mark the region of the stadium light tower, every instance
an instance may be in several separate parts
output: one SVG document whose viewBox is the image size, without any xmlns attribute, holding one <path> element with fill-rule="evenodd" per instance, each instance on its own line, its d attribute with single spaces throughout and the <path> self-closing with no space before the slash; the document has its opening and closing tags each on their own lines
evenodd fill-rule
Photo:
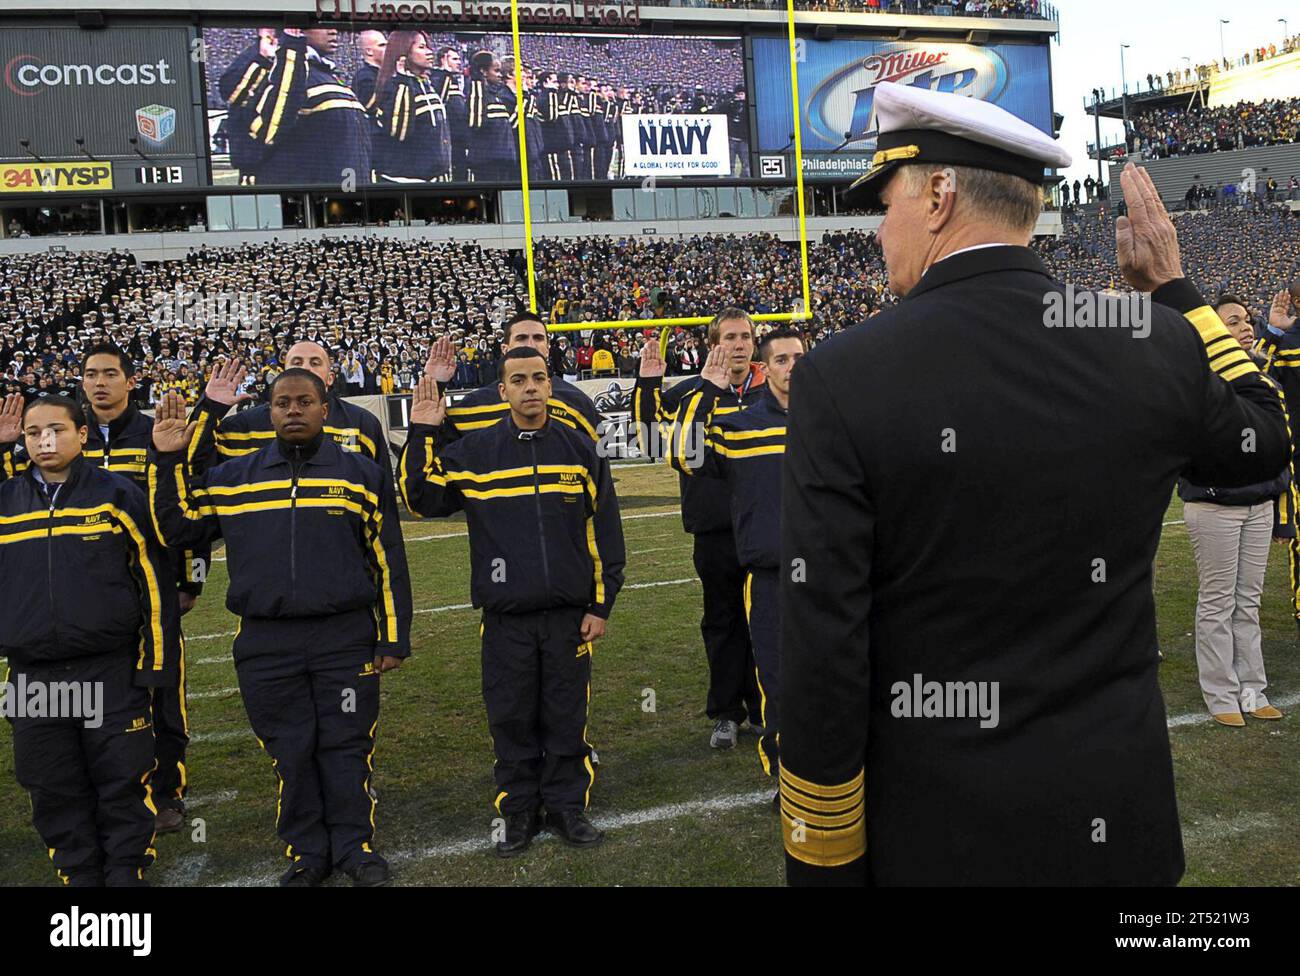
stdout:
<svg viewBox="0 0 1300 976">
<path fill-rule="evenodd" d="M 1099 192 L 1103 181 L 1102 143 L 1100 133 L 1100 119 L 1099 110 L 1103 93 L 1103 89 L 1093 89 L 1094 100 L 1093 107 L 1097 156 L 1098 186 Z"/>
<path fill-rule="evenodd" d="M 1129 148 L 1128 142 L 1129 126 L 1127 103 L 1127 86 L 1124 50 L 1130 48 L 1131 44 L 1120 44 L 1122 90 L 1121 88 L 1122 111 L 1124 131 L 1125 154 L 1127 157 Z"/>
<path fill-rule="evenodd" d="M 1226 56 L 1223 27 L 1231 23 L 1230 19 L 1220 19 L 1219 22 L 1220 37 L 1221 43 L 1221 60 L 1226 62 Z"/>
</svg>

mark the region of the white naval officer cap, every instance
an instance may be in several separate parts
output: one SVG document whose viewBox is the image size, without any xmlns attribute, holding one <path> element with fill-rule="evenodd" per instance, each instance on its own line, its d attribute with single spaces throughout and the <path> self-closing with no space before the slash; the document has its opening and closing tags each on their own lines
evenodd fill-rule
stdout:
<svg viewBox="0 0 1300 976">
<path fill-rule="evenodd" d="M 853 206 L 880 207 L 879 195 L 892 171 L 907 163 L 961 166 L 1012 174 L 1038 185 L 1045 182 L 1044 168 L 1070 166 L 1072 156 L 1050 136 L 998 106 L 972 97 L 881 81 L 875 88 L 874 105 L 878 126 L 876 150 L 869 170 L 851 184 L 844 197 Z"/>
</svg>

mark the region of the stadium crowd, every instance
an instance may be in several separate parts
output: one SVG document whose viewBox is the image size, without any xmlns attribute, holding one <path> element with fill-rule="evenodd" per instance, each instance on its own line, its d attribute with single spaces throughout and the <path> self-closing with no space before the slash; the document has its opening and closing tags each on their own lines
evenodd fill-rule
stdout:
<svg viewBox="0 0 1300 976">
<path fill-rule="evenodd" d="M 670 87 L 682 95 L 698 89 L 730 94 L 737 85 L 743 84 L 743 56 L 739 41 L 725 41 L 710 45 L 703 55 L 701 46 L 694 38 L 647 36 L 613 37 L 595 45 L 584 38 L 564 35 L 528 34 L 520 36 L 524 61 L 535 68 L 575 72 L 648 93 L 662 89 L 665 100 Z M 428 31 L 429 44 L 435 50 L 447 47 L 458 51 L 466 67 L 476 51 L 489 50 L 502 60 L 514 53 L 511 34 L 469 35 Z M 206 57 L 212 65 L 226 65 L 234 61 L 240 52 L 257 41 L 257 29 L 220 28 L 204 30 Z M 364 61 L 356 33 L 341 30 L 334 61 L 344 78 L 353 78 Z M 218 90 L 219 71 L 207 72 L 207 97 L 209 109 L 225 109 L 226 103 Z"/>
<path fill-rule="evenodd" d="M 268 27 L 252 29 L 209 29 L 203 35 L 209 66 L 210 142 L 221 174 L 234 173 L 241 184 L 332 184 L 350 172 L 360 183 L 505 182 L 518 172 L 518 127 L 524 119 L 532 166 L 539 180 L 605 180 L 623 175 L 622 115 L 648 113 L 719 113 L 727 116 L 735 172 L 746 175 L 747 121 L 740 40 L 645 37 L 608 38 L 531 34 L 522 41 L 523 67 L 516 65 L 510 36 L 437 34 L 421 30 L 349 31 L 321 28 L 306 32 Z"/>
<path fill-rule="evenodd" d="M 412 389 L 432 338 L 446 330 L 456 344 L 458 366 L 453 388 L 474 388 L 494 373 L 501 354 L 499 326 L 527 300 L 520 252 L 486 250 L 471 244 L 325 239 L 309 243 L 280 243 L 194 250 L 185 259 L 143 264 L 118 251 L 0 257 L 0 376 L 5 392 L 31 396 L 76 390 L 81 353 L 101 337 L 119 342 L 140 365 L 136 399 L 148 407 L 174 389 L 195 403 L 215 361 L 231 354 L 251 364 L 246 390 L 258 396 L 280 370 L 279 355 L 294 339 L 317 339 L 333 351 L 339 389 L 351 394 L 404 392 Z M 739 237 L 710 235 L 679 239 L 541 239 L 535 251 L 539 309 L 555 324 L 702 314 L 729 304 L 762 313 L 794 310 L 802 292 L 798 243 L 758 234 Z M 1233 208 L 1181 215 L 1178 226 L 1188 272 L 1205 294 L 1233 293 L 1242 297 L 1262 323 L 1270 297 L 1300 268 L 1300 227 L 1287 210 Z M 859 232 L 835 232 L 809 244 L 809 278 L 815 316 L 812 341 L 864 320 L 891 300 L 882 256 L 873 236 Z M 1057 278 L 1095 289 L 1123 288 L 1116 271 L 1113 219 L 1104 214 L 1067 214 L 1063 237 L 1038 239 L 1034 245 Z M 596 351 L 609 350 L 618 375 L 636 375 L 641 333 L 632 329 L 565 332 L 552 345 L 552 368 L 559 374 L 580 375 L 591 369 Z M 705 355 L 701 329 L 678 328 L 671 337 L 667 357 L 669 374 L 698 373 Z"/>
<path fill-rule="evenodd" d="M 1150 159 L 1193 155 L 1220 151 L 1229 151 L 1248 147 L 1294 143 L 1300 136 L 1300 98 L 1238 103 L 1230 106 L 1196 107 L 1189 109 L 1153 109 L 1138 114 L 1131 119 L 1133 150 Z"/>
<path fill-rule="evenodd" d="M 1280 44 L 1275 42 L 1249 50 L 1234 59 L 1225 58 L 1192 66 L 1146 74 L 1147 91 L 1160 91 L 1188 86 L 1198 81 L 1209 81 L 1219 74 L 1291 54 L 1300 49 L 1300 33 L 1283 39 Z M 1142 91 L 1139 80 L 1135 93 Z"/>
</svg>

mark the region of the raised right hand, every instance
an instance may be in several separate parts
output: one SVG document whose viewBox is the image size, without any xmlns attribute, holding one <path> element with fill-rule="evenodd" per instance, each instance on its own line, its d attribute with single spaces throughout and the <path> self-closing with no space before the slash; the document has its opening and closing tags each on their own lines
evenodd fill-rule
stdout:
<svg viewBox="0 0 1300 976">
<path fill-rule="evenodd" d="M 1291 300 L 1289 291 L 1284 289 L 1276 294 L 1271 305 L 1268 320 L 1269 325 L 1281 331 L 1288 331 L 1294 327 L 1297 320 L 1296 316 L 1290 315 L 1289 311 Z M 0 435 L 0 440 L 5 439 Z"/>
<path fill-rule="evenodd" d="M 435 379 L 426 373 L 420 377 L 413 392 L 411 411 L 409 420 L 411 424 L 422 424 L 432 426 L 442 426 L 446 416 L 446 405 L 445 398 L 439 395 Z"/>
<path fill-rule="evenodd" d="M 163 395 L 156 408 L 152 438 L 155 449 L 161 453 L 166 453 L 184 450 L 189 444 L 197 424 L 188 423 L 184 397 L 174 391 Z"/>
<path fill-rule="evenodd" d="M 432 344 L 424 369 L 424 374 L 445 385 L 454 378 L 456 370 L 456 358 L 453 344 L 448 336 L 443 335 Z"/>
<path fill-rule="evenodd" d="M 640 359 L 638 375 L 642 378 L 650 378 L 663 377 L 666 371 L 666 364 L 660 352 L 660 345 L 658 337 L 650 337 L 643 345 Z"/>
<path fill-rule="evenodd" d="M 7 444 L 16 442 L 21 438 L 22 426 L 22 416 L 25 402 L 22 394 L 14 393 L 6 396 L 0 409 L 0 443 Z"/>
<path fill-rule="evenodd" d="M 726 391 L 728 387 L 728 380 L 727 357 L 721 345 L 713 348 L 709 353 L 701 372 L 701 378 L 705 381 L 710 383 L 722 391 Z"/>
<path fill-rule="evenodd" d="M 247 374 L 246 368 L 237 360 L 231 359 L 216 365 L 205 388 L 205 397 L 217 403 L 230 406 L 252 399 L 250 394 L 239 392 Z"/>
</svg>

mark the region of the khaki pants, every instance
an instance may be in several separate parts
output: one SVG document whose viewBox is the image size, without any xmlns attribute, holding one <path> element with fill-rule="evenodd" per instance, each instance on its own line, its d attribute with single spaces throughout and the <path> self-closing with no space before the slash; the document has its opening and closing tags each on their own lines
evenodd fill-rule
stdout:
<svg viewBox="0 0 1300 976">
<path fill-rule="evenodd" d="M 1259 611 L 1272 531 L 1272 502 L 1246 506 L 1229 506 L 1194 501 L 1183 506 L 1199 577 L 1195 637 L 1200 683 L 1205 703 L 1212 714 L 1256 711 L 1268 704 L 1264 693 L 1267 684 L 1262 656 Z"/>
</svg>

